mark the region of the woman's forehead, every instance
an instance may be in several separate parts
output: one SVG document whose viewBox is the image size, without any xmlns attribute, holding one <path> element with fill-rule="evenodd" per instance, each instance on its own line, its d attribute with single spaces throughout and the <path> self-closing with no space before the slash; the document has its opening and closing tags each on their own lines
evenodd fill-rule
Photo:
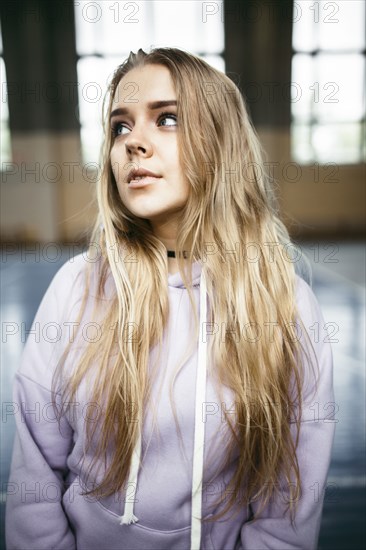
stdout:
<svg viewBox="0 0 366 550">
<path fill-rule="evenodd" d="M 137 103 L 146 104 L 163 100 L 171 100 L 176 99 L 176 95 L 172 79 L 168 68 L 162 65 L 154 65 L 150 64 L 132 69 L 125 75 L 121 79 L 117 86 L 113 101 L 114 104 L 118 103 L 129 104 L 132 106 Z"/>
</svg>

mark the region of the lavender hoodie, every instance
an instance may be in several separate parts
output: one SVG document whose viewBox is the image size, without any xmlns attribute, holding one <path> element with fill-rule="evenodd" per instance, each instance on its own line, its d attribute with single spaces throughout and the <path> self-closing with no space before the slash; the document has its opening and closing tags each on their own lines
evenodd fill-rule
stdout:
<svg viewBox="0 0 366 550">
<path fill-rule="evenodd" d="M 169 396 L 169 383 L 177 365 L 191 344 L 192 309 L 180 273 L 168 274 L 170 313 L 169 322 L 164 334 L 162 361 L 152 392 L 158 431 L 153 429 L 153 414 L 148 410 L 133 457 L 128 483 L 123 493 L 100 499 L 81 495 L 85 480 L 85 468 L 91 458 L 90 452 L 82 464 L 85 441 L 85 420 L 98 413 L 98 404 L 90 405 L 85 388 L 81 385 L 77 399 L 59 425 L 53 415 L 50 390 L 53 370 L 66 344 L 73 335 L 73 326 L 81 303 L 86 257 L 81 253 L 64 264 L 54 277 L 40 305 L 33 323 L 34 334 L 30 333 L 14 383 L 14 408 L 17 428 L 6 505 L 6 540 L 8 549 L 146 550 L 257 550 L 314 549 L 317 545 L 325 487 L 335 427 L 333 412 L 332 352 L 324 327 L 324 320 L 315 295 L 306 282 L 297 275 L 296 299 L 301 318 L 307 330 L 319 364 L 320 376 L 317 389 L 309 369 L 304 382 L 303 409 L 299 447 L 297 452 L 302 482 L 302 490 L 295 526 L 284 513 L 286 500 L 278 495 L 272 499 L 259 519 L 253 522 L 250 517 L 256 509 L 256 502 L 247 507 L 238 505 L 217 522 L 201 524 L 199 518 L 207 518 L 223 509 L 224 504 L 214 509 L 210 506 L 225 489 L 235 470 L 235 455 L 229 467 L 218 476 L 216 470 L 225 457 L 225 444 L 228 428 L 222 417 L 223 409 L 233 410 L 234 398 L 229 388 L 224 388 L 224 402 L 220 402 L 215 388 L 214 377 L 206 362 L 206 349 L 212 327 L 205 326 L 208 304 L 205 278 L 198 261 L 192 267 L 195 300 L 200 318 L 201 334 L 195 350 L 178 374 L 173 388 L 182 441 L 177 432 Z M 99 264 L 95 261 L 86 311 L 81 321 L 84 343 L 94 341 L 98 346 L 98 327 L 89 323 Z M 75 365 L 82 343 L 75 338 L 75 351 L 67 357 L 68 369 Z M 113 294 L 115 287 L 110 275 L 107 286 Z M 150 357 L 156 357 L 154 347 Z M 299 336 L 306 346 L 302 332 Z"/>
</svg>

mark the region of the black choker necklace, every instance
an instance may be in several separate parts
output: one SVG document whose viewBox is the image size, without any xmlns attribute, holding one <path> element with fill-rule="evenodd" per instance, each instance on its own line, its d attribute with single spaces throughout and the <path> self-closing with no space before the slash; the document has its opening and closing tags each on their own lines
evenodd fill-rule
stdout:
<svg viewBox="0 0 366 550">
<path fill-rule="evenodd" d="M 176 258 L 176 254 L 175 251 L 169 250 L 167 250 L 167 256 L 169 257 Z M 185 251 L 183 251 L 183 256 L 186 260 L 187 256 L 187 252 Z"/>
</svg>

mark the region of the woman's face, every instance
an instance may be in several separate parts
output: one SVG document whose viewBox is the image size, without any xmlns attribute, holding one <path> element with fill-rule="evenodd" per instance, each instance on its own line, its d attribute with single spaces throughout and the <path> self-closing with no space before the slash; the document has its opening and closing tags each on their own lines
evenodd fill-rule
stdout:
<svg viewBox="0 0 366 550">
<path fill-rule="evenodd" d="M 175 214 L 185 206 L 189 191 L 189 186 L 185 179 L 179 162 L 177 134 L 179 123 L 177 117 L 176 96 L 169 70 L 164 65 L 148 65 L 129 71 L 119 82 L 112 105 L 111 122 L 113 137 L 110 159 L 112 168 L 122 202 L 136 216 L 149 219 L 156 230 L 163 226 L 167 229 L 174 220 Z M 143 170 L 153 173 L 156 177 L 144 176 Z M 129 181 L 133 169 L 143 172 L 132 175 L 133 181 Z"/>
</svg>

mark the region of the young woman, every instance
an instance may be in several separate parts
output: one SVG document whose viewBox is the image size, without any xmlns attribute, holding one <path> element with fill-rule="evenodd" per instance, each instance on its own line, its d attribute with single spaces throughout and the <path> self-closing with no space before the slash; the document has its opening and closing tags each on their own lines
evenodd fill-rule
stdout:
<svg viewBox="0 0 366 550">
<path fill-rule="evenodd" d="M 233 81 L 200 59 L 178 49 L 158 48 L 147 54 L 140 50 L 118 67 L 111 81 L 106 112 L 102 171 L 97 190 L 99 213 L 87 252 L 70 259 L 53 278 L 33 322 L 41 338 L 29 336 L 15 381 L 14 400 L 17 428 L 7 500 L 6 531 L 8 549 L 226 549 L 311 549 L 316 547 L 334 430 L 332 374 L 332 355 L 319 305 L 308 283 L 300 277 L 289 252 L 290 238 L 277 213 L 263 163 L 259 142 L 248 118 L 243 99 Z"/>
</svg>

